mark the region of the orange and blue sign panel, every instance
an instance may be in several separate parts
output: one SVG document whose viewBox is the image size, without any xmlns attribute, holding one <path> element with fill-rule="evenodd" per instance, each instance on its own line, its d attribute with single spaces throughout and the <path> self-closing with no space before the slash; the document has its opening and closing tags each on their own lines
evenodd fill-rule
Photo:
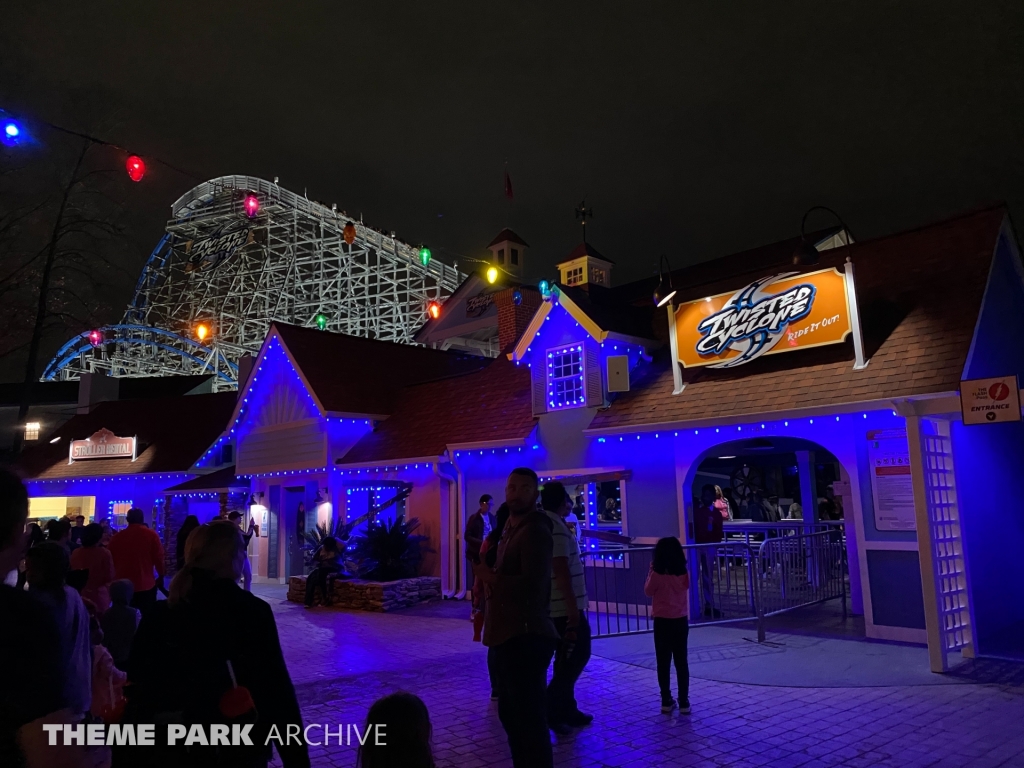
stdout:
<svg viewBox="0 0 1024 768">
<path fill-rule="evenodd" d="M 675 315 L 678 356 L 684 367 L 732 368 L 766 355 L 826 345 L 841 343 L 854 331 L 845 275 L 834 268 L 805 274 L 783 273 L 759 279 L 734 292 L 715 295 L 678 306 Z"/>
</svg>

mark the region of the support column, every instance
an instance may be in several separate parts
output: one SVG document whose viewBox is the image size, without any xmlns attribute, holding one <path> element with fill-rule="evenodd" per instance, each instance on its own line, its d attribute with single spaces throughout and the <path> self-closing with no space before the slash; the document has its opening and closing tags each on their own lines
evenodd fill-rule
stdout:
<svg viewBox="0 0 1024 768">
<path fill-rule="evenodd" d="M 944 673 L 949 669 L 942 642 L 942 634 L 939 616 L 938 595 L 935 586 L 933 554 L 931 543 L 931 527 L 928 509 L 927 488 L 920 415 L 906 415 L 905 419 L 912 478 L 919 559 L 930 668 L 933 673 Z"/>
<path fill-rule="evenodd" d="M 800 502 L 803 509 L 804 520 L 809 524 L 816 523 L 818 519 L 815 473 L 815 455 L 813 451 L 796 451 L 800 492 Z"/>
<path fill-rule="evenodd" d="M 848 572 L 850 584 L 851 612 L 856 615 L 864 615 L 860 569 L 859 550 L 857 536 L 857 525 L 855 519 L 856 515 L 863 515 L 863 510 L 854 508 L 852 489 L 852 479 L 845 466 L 840 462 L 841 481 L 846 484 L 847 490 L 842 496 L 842 500 L 844 512 L 844 531 L 846 544 Z"/>
</svg>

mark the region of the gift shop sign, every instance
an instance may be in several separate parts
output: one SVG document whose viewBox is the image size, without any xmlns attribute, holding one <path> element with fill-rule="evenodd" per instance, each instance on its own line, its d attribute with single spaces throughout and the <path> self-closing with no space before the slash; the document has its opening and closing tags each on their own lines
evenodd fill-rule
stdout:
<svg viewBox="0 0 1024 768">
<path fill-rule="evenodd" d="M 1016 376 L 961 381 L 960 396 L 963 424 L 968 425 L 1021 421 L 1021 408 L 1018 382 Z"/>
<path fill-rule="evenodd" d="M 107 429 L 101 429 L 87 439 L 71 441 L 69 451 L 69 464 L 79 460 L 123 458 L 135 461 L 136 457 L 137 441 L 135 437 L 119 437 Z"/>
<path fill-rule="evenodd" d="M 684 367 L 732 368 L 766 355 L 844 342 L 855 329 L 856 324 L 851 309 L 849 278 L 834 268 L 803 274 L 783 273 L 759 279 L 735 292 L 716 295 L 677 306 L 675 316 L 678 357 Z"/>
</svg>

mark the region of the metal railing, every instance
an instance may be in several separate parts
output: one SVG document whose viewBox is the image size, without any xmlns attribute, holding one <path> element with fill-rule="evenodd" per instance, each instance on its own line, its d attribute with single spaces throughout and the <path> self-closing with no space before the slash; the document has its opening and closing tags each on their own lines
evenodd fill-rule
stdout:
<svg viewBox="0 0 1024 768">
<path fill-rule="evenodd" d="M 692 625 L 756 622 L 759 642 L 764 640 L 767 617 L 798 608 L 834 599 L 841 599 L 844 619 L 847 607 L 845 546 L 839 530 L 824 530 L 812 533 L 796 533 L 781 536 L 766 534 L 762 541 L 724 540 L 718 543 L 684 545 L 690 577 L 690 621 Z M 585 552 L 585 571 L 589 616 L 594 636 L 613 636 L 654 631 L 650 599 L 644 594 L 644 585 L 652 563 L 653 547 L 643 546 Z"/>
</svg>

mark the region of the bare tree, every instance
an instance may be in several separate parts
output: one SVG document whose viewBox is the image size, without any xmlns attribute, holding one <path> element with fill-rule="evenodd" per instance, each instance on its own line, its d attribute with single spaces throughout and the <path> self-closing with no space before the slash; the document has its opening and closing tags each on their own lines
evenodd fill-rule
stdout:
<svg viewBox="0 0 1024 768">
<path fill-rule="evenodd" d="M 126 268 L 126 248 L 132 247 L 123 223 L 125 206 L 111 191 L 111 178 L 117 171 L 110 167 L 111 151 L 86 138 L 72 139 L 73 154 L 65 161 L 59 153 L 46 158 L 48 162 L 7 169 L 0 192 L 0 318 L 6 321 L 7 333 L 0 357 L 26 352 L 23 385 L 17 424 L 22 426 L 32 403 L 33 385 L 40 373 L 40 354 L 48 338 L 60 333 L 63 337 L 101 323 L 113 313 L 103 294 L 110 292 L 111 277 L 131 280 L 133 270 Z M 19 428 L 14 435 L 14 454 L 20 451 L 24 432 Z M 46 164 L 50 173 L 34 175 Z"/>
</svg>

